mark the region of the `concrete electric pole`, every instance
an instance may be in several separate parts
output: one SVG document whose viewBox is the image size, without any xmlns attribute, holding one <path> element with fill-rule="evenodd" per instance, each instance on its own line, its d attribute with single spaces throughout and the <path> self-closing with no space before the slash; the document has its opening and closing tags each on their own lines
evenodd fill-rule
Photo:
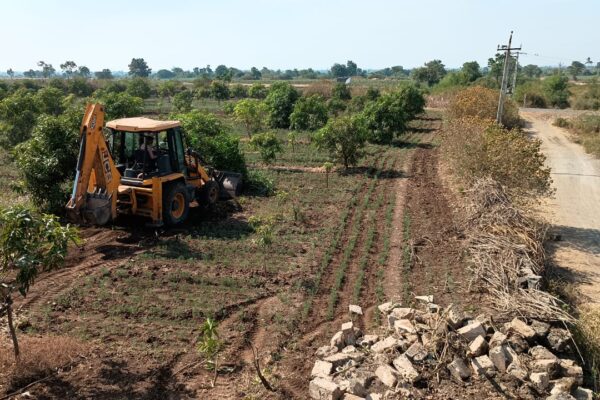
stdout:
<svg viewBox="0 0 600 400">
<path fill-rule="evenodd" d="M 511 48 L 513 31 L 511 31 L 509 39 L 508 45 L 504 45 L 498 46 L 497 51 L 505 51 L 504 63 L 502 80 L 497 115 L 497 123 L 501 124 L 503 113 L 504 101 L 507 91 L 509 76 L 509 65 L 511 57 L 510 52 L 514 50 L 521 50 L 521 47 L 517 48 Z"/>
</svg>

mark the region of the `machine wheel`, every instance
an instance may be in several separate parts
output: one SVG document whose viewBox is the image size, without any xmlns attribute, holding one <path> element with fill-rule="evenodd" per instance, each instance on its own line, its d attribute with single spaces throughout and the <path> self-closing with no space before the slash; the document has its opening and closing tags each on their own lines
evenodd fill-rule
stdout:
<svg viewBox="0 0 600 400">
<path fill-rule="evenodd" d="M 198 197 L 198 203 L 203 207 L 207 208 L 212 206 L 216 204 L 219 198 L 220 194 L 220 187 L 218 183 L 214 180 L 210 180 L 203 185 L 199 192 Z"/>
<path fill-rule="evenodd" d="M 184 183 L 177 183 L 168 186 L 163 194 L 163 219 L 165 223 L 170 226 L 176 225 L 186 220 L 189 213 L 189 198 Z"/>
</svg>

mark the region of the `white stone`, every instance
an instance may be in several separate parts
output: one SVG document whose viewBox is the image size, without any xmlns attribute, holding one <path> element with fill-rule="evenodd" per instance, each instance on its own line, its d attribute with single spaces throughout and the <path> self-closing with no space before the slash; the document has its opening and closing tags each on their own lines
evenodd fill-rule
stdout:
<svg viewBox="0 0 600 400">
<path fill-rule="evenodd" d="M 482 377 L 487 376 L 489 377 L 495 375 L 495 369 L 493 363 L 487 355 L 483 355 L 475 358 L 471 360 L 471 365 L 475 376 Z"/>
<path fill-rule="evenodd" d="M 564 377 L 559 379 L 550 381 L 552 388 L 549 394 L 570 393 L 575 385 L 575 379 L 570 377 Z"/>
<path fill-rule="evenodd" d="M 344 400 L 366 400 L 362 397 L 360 397 L 350 393 L 345 393 L 343 399 Z"/>
<path fill-rule="evenodd" d="M 415 299 L 422 302 L 427 303 L 433 303 L 433 295 L 426 295 L 424 296 L 415 296 Z"/>
<path fill-rule="evenodd" d="M 371 350 L 377 353 L 381 353 L 387 350 L 395 348 L 398 344 L 398 343 L 397 339 L 392 336 L 388 336 L 388 337 L 374 344 L 371 348 Z"/>
<path fill-rule="evenodd" d="M 395 305 L 393 302 L 387 302 L 378 306 L 378 310 L 383 314 L 387 314 L 391 312 L 394 309 Z"/>
<path fill-rule="evenodd" d="M 549 377 L 547 373 L 543 372 L 538 372 L 540 373 L 531 373 L 530 375 L 530 379 L 531 381 L 538 390 L 538 391 L 543 392 L 548 388 L 549 384 Z"/>
<path fill-rule="evenodd" d="M 363 312 L 361 307 L 357 305 L 349 305 L 349 311 L 351 314 L 362 315 L 363 315 Z"/>
<path fill-rule="evenodd" d="M 577 387 L 573 393 L 573 394 L 576 400 L 593 400 L 593 395 L 594 397 L 593 391 L 589 389 L 578 387 L 578 389 Z"/>
<path fill-rule="evenodd" d="M 336 354 L 329 356 L 323 360 L 332 364 L 334 368 L 345 365 L 351 358 L 348 354 L 340 353 L 336 353 Z"/>
<path fill-rule="evenodd" d="M 353 353 L 356 352 L 356 347 L 351 345 L 349 346 L 345 346 L 347 347 L 343 348 L 341 352 L 345 354 Z"/>
<path fill-rule="evenodd" d="M 363 346 L 363 347 L 370 346 L 377 342 L 379 340 L 379 336 L 377 335 L 365 335 L 358 341 L 358 345 Z"/>
<path fill-rule="evenodd" d="M 582 367 L 576 364 L 570 360 L 560 360 L 559 362 L 562 371 L 562 375 L 566 377 L 570 377 L 574 378 L 576 383 L 579 385 L 583 384 L 583 372 Z"/>
<path fill-rule="evenodd" d="M 547 359 L 552 360 L 557 360 L 557 358 L 553 353 L 543 346 L 539 345 L 538 345 L 531 348 L 530 347 L 529 353 L 534 359 L 539 360 L 543 360 Z"/>
<path fill-rule="evenodd" d="M 414 309 L 410 308 L 405 308 L 399 307 L 401 308 L 396 308 L 392 309 L 387 318 L 389 328 L 392 329 L 394 328 L 394 322 L 398 320 L 405 319 L 410 319 L 414 318 Z"/>
<path fill-rule="evenodd" d="M 330 342 L 331 347 L 335 347 L 339 350 L 345 346 L 343 331 L 339 331 L 335 333 Z"/>
<path fill-rule="evenodd" d="M 417 341 L 418 342 L 415 342 L 406 350 L 405 355 L 415 362 L 420 362 L 426 359 L 428 355 L 428 353 L 425 349 L 422 344 Z"/>
<path fill-rule="evenodd" d="M 317 377 L 321 377 L 325 378 L 329 376 L 331 373 L 333 368 L 333 364 L 330 362 L 319 360 L 318 359 L 315 363 L 311 372 L 311 378 Z"/>
<path fill-rule="evenodd" d="M 448 309 L 447 317 L 447 321 L 452 327 L 456 329 L 460 327 L 467 318 L 466 314 L 460 310 L 459 310 L 457 306 L 451 305 Z"/>
<path fill-rule="evenodd" d="M 410 320 L 406 319 L 399 319 L 401 320 L 396 320 L 394 323 L 394 327 L 395 331 L 399 334 L 413 334 L 417 333 L 417 331 L 415 327 Z"/>
<path fill-rule="evenodd" d="M 366 400 L 383 400 L 383 396 L 380 394 L 376 393 L 372 393 L 367 395 Z"/>
<path fill-rule="evenodd" d="M 540 321 L 536 320 L 532 320 L 531 326 L 534 330 L 539 338 L 543 338 L 547 336 L 550 330 L 550 324 Z"/>
<path fill-rule="evenodd" d="M 516 362 L 512 362 L 507 368 L 506 371 L 507 373 L 521 381 L 527 380 L 526 379 L 528 375 L 527 371 L 520 365 Z"/>
<path fill-rule="evenodd" d="M 552 394 L 548 397 L 546 397 L 546 400 L 576 400 L 575 398 L 568 393 L 560 392 L 561 393 Z"/>
<path fill-rule="evenodd" d="M 389 387 L 394 387 L 397 382 L 397 373 L 391 366 L 387 365 L 381 365 L 376 369 L 375 374 L 380 381 L 384 384 Z"/>
<path fill-rule="evenodd" d="M 499 346 L 506 344 L 507 340 L 507 336 L 503 333 L 499 331 L 496 331 L 492 336 L 492 337 L 489 342 L 489 347 L 491 348 Z"/>
<path fill-rule="evenodd" d="M 479 321 L 474 321 L 469 324 L 457 330 L 458 333 L 463 336 L 466 340 L 470 341 L 474 340 L 478 336 L 485 336 L 486 333 L 482 325 Z"/>
<path fill-rule="evenodd" d="M 412 383 L 418 380 L 420 375 L 414 367 L 409 359 L 405 355 L 401 355 L 393 360 L 393 364 L 401 378 L 405 381 Z"/>
<path fill-rule="evenodd" d="M 316 350 L 315 355 L 319 358 L 323 358 L 331 355 L 336 353 L 338 350 L 338 348 L 333 346 L 326 346 L 328 345 L 320 347 Z"/>
<path fill-rule="evenodd" d="M 532 372 L 544 372 L 548 373 L 550 377 L 554 376 L 558 369 L 558 361 L 555 359 L 547 359 L 543 360 L 533 360 L 530 364 L 530 368 Z"/>
<path fill-rule="evenodd" d="M 469 353 L 470 355 L 475 357 L 480 356 L 486 352 L 488 348 L 488 346 L 487 342 L 484 337 L 485 336 L 478 335 L 469 345 Z"/>
<path fill-rule="evenodd" d="M 501 372 L 505 373 L 507 368 L 511 361 L 508 356 L 505 350 L 505 346 L 498 346 L 493 348 L 489 352 L 489 357 L 492 362 L 496 368 Z"/>
<path fill-rule="evenodd" d="M 570 339 L 570 333 L 564 329 L 556 328 L 551 328 L 547 338 L 551 348 L 555 351 L 560 352 L 564 351 L 569 343 Z"/>
<path fill-rule="evenodd" d="M 341 399 L 342 393 L 338 385 L 327 379 L 318 377 L 310 381 L 309 388 L 309 394 L 312 399 L 319 400 L 336 400 Z"/>
<path fill-rule="evenodd" d="M 457 380 L 461 381 L 470 377 L 471 376 L 471 372 L 463 360 L 459 358 L 455 358 L 447 367 L 452 376 Z"/>
<path fill-rule="evenodd" d="M 530 326 L 518 318 L 514 318 L 509 325 L 509 329 L 516 333 L 517 333 L 527 340 L 529 341 L 534 339 L 536 335 L 536 331 Z"/>
</svg>

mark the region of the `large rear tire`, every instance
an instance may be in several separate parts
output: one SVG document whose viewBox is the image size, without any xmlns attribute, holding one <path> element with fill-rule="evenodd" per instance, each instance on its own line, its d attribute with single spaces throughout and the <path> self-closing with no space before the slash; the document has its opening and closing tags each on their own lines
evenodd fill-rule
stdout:
<svg viewBox="0 0 600 400">
<path fill-rule="evenodd" d="M 198 202 L 201 207 L 208 208 L 214 206 L 217 202 L 219 198 L 220 194 L 220 187 L 218 183 L 214 180 L 210 180 L 203 185 L 200 189 L 198 195 Z"/>
<path fill-rule="evenodd" d="M 167 186 L 166 191 L 163 192 L 163 219 L 166 225 L 171 226 L 178 225 L 187 219 L 189 212 L 189 197 L 186 189 L 184 183 L 176 183 Z"/>
</svg>

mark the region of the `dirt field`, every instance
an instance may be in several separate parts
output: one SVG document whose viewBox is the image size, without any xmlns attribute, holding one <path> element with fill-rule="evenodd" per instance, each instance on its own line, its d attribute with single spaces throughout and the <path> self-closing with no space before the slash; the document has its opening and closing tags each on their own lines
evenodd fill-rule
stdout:
<svg viewBox="0 0 600 400">
<path fill-rule="evenodd" d="M 567 281 L 575 283 L 584 297 L 579 299 L 581 303 L 593 303 L 600 304 L 600 242 L 600 180 L 600 160 L 586 153 L 582 146 L 571 141 L 567 130 L 551 125 L 555 117 L 565 115 L 564 111 L 551 112 L 547 111 L 523 110 L 522 115 L 528 122 L 529 133 L 543 141 L 542 150 L 548 158 L 547 163 L 552 169 L 553 186 L 556 191 L 555 196 L 548 201 L 547 214 L 561 240 L 552 244 L 551 255 L 561 274 Z"/>
<path fill-rule="evenodd" d="M 137 398 L 306 399 L 314 351 L 328 342 L 331 336 L 348 317 L 348 304 L 360 304 L 366 312 L 363 330 L 375 329 L 381 321 L 375 306 L 390 299 L 412 304 L 415 295 L 434 295 L 434 301 L 442 307 L 454 302 L 474 314 L 486 309 L 477 293 L 467 292 L 468 275 L 463 258 L 462 235 L 457 222 L 454 200 L 440 176 L 436 138 L 441 126 L 441 114 L 431 110 L 415 122 L 412 131 L 391 147 L 370 147 L 363 165 L 348 174 L 330 174 L 330 189 L 323 188 L 323 171 L 288 161 L 269 171 L 281 191 L 304 194 L 291 199 L 302 211 L 302 219 L 291 218 L 288 199 L 242 197 L 241 208 L 231 204 L 212 217 L 197 217 L 181 229 L 156 233 L 136 226 L 136 221 L 125 220 L 112 229 L 84 229 L 85 245 L 71 252 L 67 268 L 42 277 L 25 300 L 16 305 L 20 337 L 41 338 L 54 336 L 75 338 L 82 346 L 66 369 L 28 390 L 36 398 Z M 224 348 L 219 360 L 219 377 L 214 388 L 210 384 L 214 372 L 204 369 L 196 348 L 201 323 L 207 315 L 216 318 Z M 254 244 L 246 222 L 251 215 L 279 215 L 276 245 L 266 257 Z M 491 383 L 465 387 L 429 381 L 431 398 L 501 398 Z M 274 393 L 266 391 L 258 380 L 253 364 L 255 351 L 265 378 L 278 390 Z M 20 387 L 0 372 L 3 393 Z"/>
</svg>

